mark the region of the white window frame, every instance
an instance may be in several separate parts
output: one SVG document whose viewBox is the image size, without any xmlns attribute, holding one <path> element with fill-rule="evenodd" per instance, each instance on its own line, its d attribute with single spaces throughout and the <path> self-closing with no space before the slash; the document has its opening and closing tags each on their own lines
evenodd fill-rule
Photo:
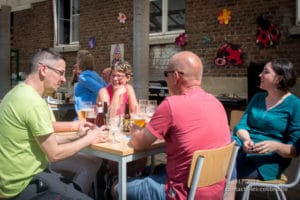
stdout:
<svg viewBox="0 0 300 200">
<path fill-rule="evenodd" d="M 149 33 L 149 41 L 150 45 L 157 44 L 161 44 L 174 43 L 176 37 L 180 34 L 184 32 L 185 32 L 185 30 L 167 31 L 168 27 L 168 0 L 162 0 L 162 32 L 156 33 Z M 151 1 L 155 1 L 153 0 L 149 0 L 149 4 Z M 149 14 L 150 16 L 150 11 Z M 150 18 L 149 19 L 150 21 Z"/>
<path fill-rule="evenodd" d="M 75 41 L 71 42 L 72 40 L 72 35 L 71 30 L 72 32 L 72 27 L 70 29 L 70 44 L 59 44 L 58 41 L 59 41 L 58 37 L 58 32 L 59 26 L 57 12 L 57 6 L 56 0 L 53 0 L 53 7 L 54 25 L 54 49 L 59 52 L 69 52 L 78 51 L 80 47 L 79 45 L 79 41 Z M 70 26 L 72 26 L 72 21 L 74 15 L 72 15 L 72 10 L 70 12 L 71 16 L 70 17 Z M 71 1 L 70 4 L 72 5 L 72 1 L 73 0 L 69 0 Z M 72 8 L 73 7 L 71 5 L 70 8 L 71 10 Z"/>
</svg>

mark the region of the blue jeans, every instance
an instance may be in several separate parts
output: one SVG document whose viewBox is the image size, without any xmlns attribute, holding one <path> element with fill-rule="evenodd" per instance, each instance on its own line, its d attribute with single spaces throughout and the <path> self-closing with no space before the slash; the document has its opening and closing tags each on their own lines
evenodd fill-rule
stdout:
<svg viewBox="0 0 300 200">
<path fill-rule="evenodd" d="M 241 147 L 238 153 L 235 166 L 232 174 L 231 180 L 246 178 L 255 179 L 263 179 L 258 170 L 258 168 L 255 164 L 251 159 L 247 158 L 246 154 Z"/>
<path fill-rule="evenodd" d="M 164 173 L 165 174 L 153 175 L 145 177 L 140 177 L 130 178 L 127 182 L 127 199 L 134 200 L 164 200 L 166 199 L 165 188 L 166 174 Z M 117 183 L 116 188 L 120 187 Z"/>
</svg>

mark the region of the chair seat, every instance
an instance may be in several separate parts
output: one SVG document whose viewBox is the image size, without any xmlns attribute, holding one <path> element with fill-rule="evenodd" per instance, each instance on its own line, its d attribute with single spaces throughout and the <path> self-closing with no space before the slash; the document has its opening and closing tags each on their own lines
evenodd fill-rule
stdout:
<svg viewBox="0 0 300 200">
<path fill-rule="evenodd" d="M 261 183 L 276 184 L 283 184 L 287 183 L 288 179 L 283 173 L 279 179 L 270 180 L 266 181 L 257 179 L 241 179 L 239 180 L 243 183 L 254 182 Z"/>
</svg>

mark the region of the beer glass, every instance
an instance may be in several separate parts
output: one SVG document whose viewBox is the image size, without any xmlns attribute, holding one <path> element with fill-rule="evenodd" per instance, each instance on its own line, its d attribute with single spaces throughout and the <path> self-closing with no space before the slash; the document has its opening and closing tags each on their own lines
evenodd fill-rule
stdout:
<svg viewBox="0 0 300 200">
<path fill-rule="evenodd" d="M 81 120 L 86 120 L 86 117 L 87 111 L 93 109 L 93 107 L 92 102 L 88 101 L 82 101 L 80 104 L 80 108 L 78 112 L 78 119 Z"/>
<path fill-rule="evenodd" d="M 96 118 L 96 114 L 95 109 L 91 108 L 93 109 L 87 109 L 86 112 L 86 121 L 90 122 L 94 124 L 95 124 Z"/>
</svg>

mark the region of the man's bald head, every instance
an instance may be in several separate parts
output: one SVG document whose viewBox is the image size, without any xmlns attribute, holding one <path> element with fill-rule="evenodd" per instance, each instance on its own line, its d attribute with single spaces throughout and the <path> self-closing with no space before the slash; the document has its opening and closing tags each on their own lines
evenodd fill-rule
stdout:
<svg viewBox="0 0 300 200">
<path fill-rule="evenodd" d="M 201 59 L 195 54 L 189 51 L 184 51 L 177 53 L 174 56 L 173 55 L 169 61 L 168 66 L 168 70 L 176 70 L 180 72 L 183 72 L 185 80 L 188 81 L 196 80 L 201 82 L 203 71 L 203 67 Z"/>
</svg>

